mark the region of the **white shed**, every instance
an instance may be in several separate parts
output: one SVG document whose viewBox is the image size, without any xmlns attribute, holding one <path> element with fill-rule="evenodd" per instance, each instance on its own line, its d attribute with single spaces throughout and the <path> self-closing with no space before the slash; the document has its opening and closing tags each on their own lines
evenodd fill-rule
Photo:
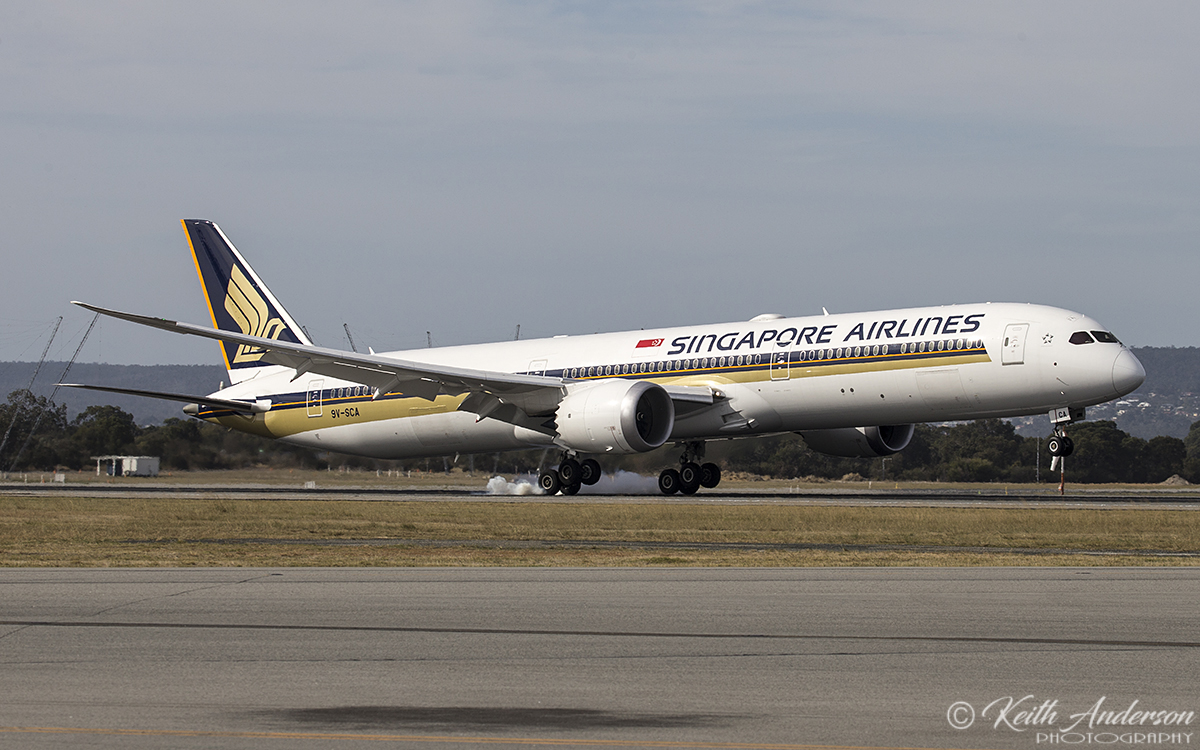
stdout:
<svg viewBox="0 0 1200 750">
<path fill-rule="evenodd" d="M 160 458 L 147 456 L 125 456 L 112 455 L 92 457 L 97 461 L 97 476 L 104 474 L 111 476 L 158 476 L 160 467 Z"/>
</svg>

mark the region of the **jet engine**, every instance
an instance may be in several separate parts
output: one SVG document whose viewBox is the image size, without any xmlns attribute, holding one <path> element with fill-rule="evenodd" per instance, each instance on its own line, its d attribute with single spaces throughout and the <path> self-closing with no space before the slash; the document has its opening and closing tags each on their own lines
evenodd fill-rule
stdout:
<svg viewBox="0 0 1200 750">
<path fill-rule="evenodd" d="M 675 414 L 674 405 L 669 395 L 660 385 L 645 381 L 615 379 L 570 386 L 568 393 L 559 404 L 555 418 L 560 445 L 585 453 L 634 453 L 650 451 L 664 444 L 672 432 Z"/>
<path fill-rule="evenodd" d="M 914 424 L 901 425 L 879 426 L 805 431 L 799 433 L 810 448 L 816 451 L 830 455 L 848 457 L 879 457 L 892 455 L 906 448 L 914 433 Z"/>
</svg>

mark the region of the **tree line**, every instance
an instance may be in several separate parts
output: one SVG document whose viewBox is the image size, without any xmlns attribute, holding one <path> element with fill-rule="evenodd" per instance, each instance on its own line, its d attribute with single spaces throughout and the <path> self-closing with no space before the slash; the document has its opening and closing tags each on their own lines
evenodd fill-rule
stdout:
<svg viewBox="0 0 1200 750">
<path fill-rule="evenodd" d="M 455 466 L 486 473 L 521 474 L 558 462 L 554 451 L 532 450 L 482 456 L 384 461 L 320 452 L 254 436 L 193 419 L 170 418 L 160 425 L 139 427 L 132 415 L 114 406 L 91 406 L 69 421 L 65 406 L 18 389 L 0 407 L 0 428 L 7 430 L 0 451 L 0 471 L 76 470 L 95 465 L 91 457 L 102 455 L 143 455 L 160 457 L 163 470 L 204 470 L 254 467 L 384 469 L 439 471 Z M 1011 423 L 996 418 L 949 425 L 917 425 L 910 445 L 900 453 L 885 459 L 853 459 L 833 457 L 811 451 L 798 435 L 708 443 L 708 459 L 720 463 L 725 471 L 784 478 L 840 479 L 848 475 L 877 480 L 963 482 L 1057 482 L 1042 438 L 1020 437 Z M 1194 423 L 1185 439 L 1162 436 L 1146 440 L 1122 432 L 1112 421 L 1073 424 L 1069 434 L 1075 442 L 1075 453 L 1067 461 L 1069 480 L 1088 483 L 1159 483 L 1175 475 L 1200 484 L 1200 422 Z M 646 454 L 605 459 L 605 468 L 655 473 L 675 460 L 677 449 L 666 448 Z"/>
</svg>

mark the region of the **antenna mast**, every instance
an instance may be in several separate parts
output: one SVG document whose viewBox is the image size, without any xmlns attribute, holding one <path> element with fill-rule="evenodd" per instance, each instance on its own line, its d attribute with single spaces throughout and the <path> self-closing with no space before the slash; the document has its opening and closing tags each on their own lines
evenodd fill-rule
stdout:
<svg viewBox="0 0 1200 750">
<path fill-rule="evenodd" d="M 64 369 L 47 402 L 48 409 L 61 384 L 65 379 L 101 315 L 97 312 L 77 348 Z M 47 410 L 43 409 L 39 414 L 32 429 L 14 458 L 9 471 L 14 471 L 19 459 L 38 428 Z"/>
<path fill-rule="evenodd" d="M 62 322 L 63 317 L 59 316 L 54 326 L 53 331 L 30 380 L 26 390 L 32 394 L 32 387 L 48 354 L 49 350 Z M 0 455 L 2 455 L 16 421 L 17 415 L 14 408 L 13 417 L 0 443 Z"/>
</svg>

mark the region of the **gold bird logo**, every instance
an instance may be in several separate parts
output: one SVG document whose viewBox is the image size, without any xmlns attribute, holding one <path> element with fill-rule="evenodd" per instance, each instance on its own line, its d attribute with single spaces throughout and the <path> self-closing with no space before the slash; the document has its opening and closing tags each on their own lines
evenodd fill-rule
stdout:
<svg viewBox="0 0 1200 750">
<path fill-rule="evenodd" d="M 271 317 L 266 302 L 238 266 L 233 266 L 224 305 L 226 310 L 241 329 L 242 333 L 266 338 L 277 339 L 286 327 L 283 321 L 277 317 Z M 265 353 L 264 349 L 240 344 L 233 359 L 233 364 L 258 361 Z"/>
</svg>

